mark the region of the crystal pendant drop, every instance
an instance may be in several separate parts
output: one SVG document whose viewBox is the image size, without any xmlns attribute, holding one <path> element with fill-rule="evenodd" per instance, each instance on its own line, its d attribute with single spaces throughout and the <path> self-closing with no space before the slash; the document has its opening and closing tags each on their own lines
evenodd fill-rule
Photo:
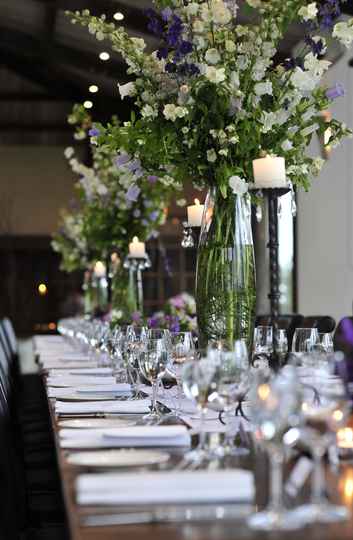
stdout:
<svg viewBox="0 0 353 540">
<path fill-rule="evenodd" d="M 280 218 L 282 214 L 282 204 L 280 198 L 278 201 L 277 215 L 279 219 Z"/>
<path fill-rule="evenodd" d="M 297 207 L 295 199 L 295 194 L 296 193 L 292 192 L 291 203 L 291 212 L 293 217 L 296 217 L 297 213 Z"/>
<path fill-rule="evenodd" d="M 262 221 L 263 214 L 262 210 L 262 206 L 260 203 L 256 208 L 256 219 L 258 223 L 261 223 Z"/>
<path fill-rule="evenodd" d="M 195 246 L 194 239 L 193 237 L 191 228 L 187 227 L 184 226 L 183 233 L 183 238 L 181 242 L 181 246 L 184 248 L 192 248 Z"/>
</svg>

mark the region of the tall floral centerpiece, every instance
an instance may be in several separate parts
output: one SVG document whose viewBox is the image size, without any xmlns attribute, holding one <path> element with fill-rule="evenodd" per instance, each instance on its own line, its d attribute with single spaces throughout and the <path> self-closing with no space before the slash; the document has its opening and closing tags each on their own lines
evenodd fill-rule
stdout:
<svg viewBox="0 0 353 540">
<path fill-rule="evenodd" d="M 340 2 L 336 0 L 323 0 L 319 3 L 302 0 L 246 0 L 240 8 L 234 0 L 154 0 L 155 9 L 146 10 L 147 28 L 161 40 L 159 49 L 149 54 L 142 39 L 129 36 L 123 27 L 118 27 L 104 16 L 95 18 L 86 10 L 70 14 L 72 22 L 84 25 L 99 40 L 109 39 L 113 49 L 122 55 L 128 66 L 127 72 L 135 80 L 119 86 L 121 98 L 131 97 L 137 111 L 128 126 L 135 151 L 150 170 L 162 171 L 179 181 L 191 181 L 197 186 L 208 187 L 209 195 L 203 220 L 198 259 L 196 297 L 201 344 L 220 337 L 232 342 L 235 338 L 245 338 L 250 345 L 255 309 L 255 278 L 247 185 L 253 182 L 252 160 L 267 154 L 285 157 L 287 180 L 308 190 L 311 177 L 317 175 L 323 163 L 322 159 L 309 157 L 306 151 L 314 134 L 321 136 L 330 128 L 330 137 L 325 143 L 334 146 L 350 132 L 344 124 L 334 119 L 327 122 L 322 113 L 334 99 L 344 94 L 341 84 L 329 89 L 319 84 L 330 63 L 325 59 L 326 37 L 330 34 L 348 47 L 353 39 L 353 21 L 340 21 Z M 290 24 L 302 23 L 305 31 L 305 45 L 300 56 L 279 63 L 275 61 L 279 45 Z M 115 140 L 114 130 L 109 127 L 98 143 L 103 146 Z M 250 23 L 242 24 L 244 11 Z"/>
<path fill-rule="evenodd" d="M 129 244 L 134 237 L 138 237 L 142 242 L 158 236 L 158 228 L 165 222 L 167 206 L 176 189 L 169 181 L 156 183 L 157 177 L 149 175 L 143 168 L 140 160 L 119 145 L 119 149 L 106 145 L 98 145 L 97 140 L 104 128 L 96 124 L 92 125 L 92 119 L 83 106 L 75 105 L 68 119 L 69 123 L 76 126 L 75 140 L 90 139 L 91 163 L 89 167 L 79 159 L 73 147 L 68 147 L 65 151 L 65 155 L 73 171 L 79 178 L 76 183 L 76 188 L 79 210 L 65 218 L 66 227 L 60 229 L 53 242 L 54 249 L 62 253 L 64 268 L 69 271 L 74 268 L 67 263 L 74 258 L 81 268 L 86 266 L 86 262 L 99 259 L 105 263 L 113 281 L 113 305 L 121 310 L 127 318 L 136 309 L 136 299 L 129 288 L 128 275 L 122 264 L 129 251 Z M 126 130 L 113 119 L 111 124 L 116 140 L 123 141 L 126 148 L 128 142 Z M 83 250 L 76 249 L 82 244 L 87 248 L 87 255 L 83 256 Z M 67 237 L 75 239 L 75 245 L 68 245 Z M 75 224 L 71 231 L 70 222 Z"/>
</svg>

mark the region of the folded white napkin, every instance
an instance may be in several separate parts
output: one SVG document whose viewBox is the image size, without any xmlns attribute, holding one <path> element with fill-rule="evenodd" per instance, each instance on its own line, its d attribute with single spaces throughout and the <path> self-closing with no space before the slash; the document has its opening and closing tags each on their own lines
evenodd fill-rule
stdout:
<svg viewBox="0 0 353 540">
<path fill-rule="evenodd" d="M 100 367 L 90 366 L 82 368 L 72 369 L 70 365 L 69 367 L 63 368 L 52 370 L 54 371 L 50 370 L 49 375 L 52 378 L 66 376 L 77 376 L 84 375 L 91 376 L 95 375 L 100 376 L 108 376 L 113 374 L 113 369 L 108 367 Z"/>
<path fill-rule="evenodd" d="M 91 429 L 62 429 L 60 432 L 61 446 L 65 448 L 106 447 L 113 447 L 117 448 L 124 447 L 181 447 L 190 446 L 191 439 L 190 434 L 185 426 L 132 426 L 130 427 Z"/>
<path fill-rule="evenodd" d="M 150 400 L 145 400 L 108 401 L 73 402 L 66 402 L 57 400 L 55 406 L 55 410 L 58 415 L 67 414 L 75 415 L 76 414 L 99 414 L 103 413 L 130 414 L 142 414 L 150 412 Z"/>
<path fill-rule="evenodd" d="M 42 367 L 47 370 L 62 370 L 60 371 L 69 370 L 80 369 L 85 368 L 83 369 L 97 368 L 97 361 L 73 361 L 69 363 L 65 361 L 64 362 L 59 360 L 53 359 L 45 359 L 41 361 Z"/>
<path fill-rule="evenodd" d="M 163 471 L 149 472 L 142 474 L 132 473 L 85 474 L 79 476 L 76 482 L 77 503 L 81 505 L 121 505 L 194 503 L 249 502 L 253 500 L 255 492 L 253 472 L 234 469 L 219 471 Z"/>
<path fill-rule="evenodd" d="M 109 395 L 129 395 L 131 392 L 131 385 L 123 383 L 119 384 L 105 385 L 85 386 L 72 388 L 70 387 L 50 387 L 46 390 L 49 398 L 59 398 L 63 396 L 69 396 L 73 395 L 78 396 L 82 396 L 83 400 L 86 394 L 90 395 L 99 394 L 107 394 L 107 399 L 109 399 Z"/>
<path fill-rule="evenodd" d="M 62 387 L 71 387 L 84 386 L 107 385 L 111 385 L 116 383 L 115 377 L 111 376 L 79 376 L 71 375 L 69 376 L 49 376 L 46 382 L 47 386 Z"/>
</svg>

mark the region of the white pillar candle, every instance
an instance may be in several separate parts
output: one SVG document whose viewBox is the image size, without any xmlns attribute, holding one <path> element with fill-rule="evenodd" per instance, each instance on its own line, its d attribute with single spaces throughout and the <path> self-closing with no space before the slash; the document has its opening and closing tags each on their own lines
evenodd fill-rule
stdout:
<svg viewBox="0 0 353 540">
<path fill-rule="evenodd" d="M 202 218 L 204 209 L 204 205 L 201 205 L 198 199 L 195 199 L 195 204 L 187 207 L 188 225 L 191 227 L 201 227 Z"/>
<path fill-rule="evenodd" d="M 266 157 L 254 160 L 253 161 L 253 170 L 255 187 L 262 188 L 280 188 L 287 187 L 287 183 L 285 165 L 285 159 L 282 157 L 271 156 L 267 155 Z"/>
<path fill-rule="evenodd" d="M 98 260 L 95 264 L 94 269 L 94 273 L 95 277 L 100 278 L 101 278 L 105 277 L 106 273 L 106 268 L 103 262 L 99 261 Z"/>
<path fill-rule="evenodd" d="M 144 258 L 146 254 L 145 245 L 145 243 L 139 241 L 138 237 L 134 237 L 132 241 L 129 245 L 129 254 L 131 257 L 140 258 Z"/>
</svg>

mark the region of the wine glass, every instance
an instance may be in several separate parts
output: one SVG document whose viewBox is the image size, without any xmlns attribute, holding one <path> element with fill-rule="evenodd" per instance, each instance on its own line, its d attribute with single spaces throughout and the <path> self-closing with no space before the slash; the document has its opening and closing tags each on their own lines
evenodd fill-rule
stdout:
<svg viewBox="0 0 353 540">
<path fill-rule="evenodd" d="M 263 355 L 270 356 L 273 350 L 273 330 L 272 326 L 257 326 L 254 331 L 254 347 L 253 345 L 255 355 Z"/>
<path fill-rule="evenodd" d="M 293 337 L 292 346 L 292 353 L 294 353 L 297 358 L 301 358 L 305 354 L 311 353 L 319 343 L 319 337 L 317 328 L 297 328 L 294 333 Z"/>
<path fill-rule="evenodd" d="M 198 431 L 199 439 L 198 447 L 184 455 L 184 460 L 199 463 L 209 456 L 209 449 L 206 444 L 205 422 L 208 409 L 208 399 L 210 394 L 213 390 L 213 384 L 216 367 L 216 363 L 208 358 L 201 358 L 200 360 L 196 360 L 186 363 L 183 368 L 182 376 L 183 388 L 185 395 L 196 403 L 200 416 L 200 423 Z"/>
<path fill-rule="evenodd" d="M 166 343 L 164 339 L 148 339 L 144 345 L 138 356 L 138 361 L 141 372 L 146 379 L 152 384 L 151 412 L 143 417 L 143 422 L 150 424 L 157 424 L 161 418 L 161 414 L 157 407 L 157 398 L 159 382 L 166 372 L 168 364 L 170 360 Z"/>
<path fill-rule="evenodd" d="M 319 341 L 322 351 L 329 354 L 334 352 L 334 347 L 332 334 L 329 332 L 325 332 L 327 333 L 319 333 Z"/>
<path fill-rule="evenodd" d="M 346 507 L 331 504 L 325 496 L 325 480 L 322 462 L 324 456 L 331 445 L 336 442 L 336 435 L 338 430 L 344 427 L 350 410 L 349 403 L 344 393 L 343 388 L 339 389 L 336 384 L 332 385 L 329 381 L 321 381 L 319 397 L 313 388 L 303 387 L 303 399 L 301 407 L 301 427 L 300 432 L 302 441 L 309 446 L 313 457 L 314 467 L 312 478 L 312 489 L 311 500 L 309 504 L 305 504 L 296 509 L 297 519 L 306 524 L 316 522 L 331 523 L 348 519 L 349 513 Z"/>
<path fill-rule="evenodd" d="M 288 352 L 288 344 L 287 331 L 284 329 L 278 329 L 276 333 L 276 351 L 278 355 L 280 363 L 282 364 Z"/>
<path fill-rule="evenodd" d="M 177 385 L 177 403 L 174 415 L 173 416 L 178 420 L 180 417 L 182 390 L 182 373 L 184 364 L 195 358 L 195 346 L 192 334 L 191 332 L 180 332 L 176 333 L 171 333 L 170 337 L 171 347 L 171 360 L 168 366 L 168 372 L 175 378 Z"/>
<path fill-rule="evenodd" d="M 222 457 L 229 455 L 245 455 L 249 453 L 248 448 L 237 447 L 233 444 L 236 433 L 233 429 L 234 419 L 234 411 L 236 404 L 243 400 L 249 389 L 251 380 L 249 362 L 245 345 L 245 355 L 243 344 L 236 342 L 234 352 L 223 353 L 217 366 L 215 377 L 215 388 L 218 401 L 225 413 L 227 429 L 223 445 L 217 449 L 216 453 Z"/>
<path fill-rule="evenodd" d="M 141 399 L 142 397 L 140 391 L 140 374 L 139 357 L 147 340 L 147 327 L 136 327 L 131 325 L 126 328 L 126 332 L 124 346 L 124 352 L 126 367 L 133 389 L 134 399 Z"/>
<path fill-rule="evenodd" d="M 248 520 L 249 526 L 254 529 L 271 531 L 280 530 L 289 530 L 298 528 L 302 525 L 297 521 L 293 513 L 283 507 L 283 470 L 284 456 L 283 437 L 289 428 L 298 422 L 298 413 L 300 405 L 300 392 L 296 377 L 295 369 L 288 366 L 287 370 L 270 381 L 259 379 L 257 386 L 252 419 L 257 429 L 256 436 L 268 451 L 270 462 L 270 500 L 266 509 L 251 516 Z"/>
</svg>

